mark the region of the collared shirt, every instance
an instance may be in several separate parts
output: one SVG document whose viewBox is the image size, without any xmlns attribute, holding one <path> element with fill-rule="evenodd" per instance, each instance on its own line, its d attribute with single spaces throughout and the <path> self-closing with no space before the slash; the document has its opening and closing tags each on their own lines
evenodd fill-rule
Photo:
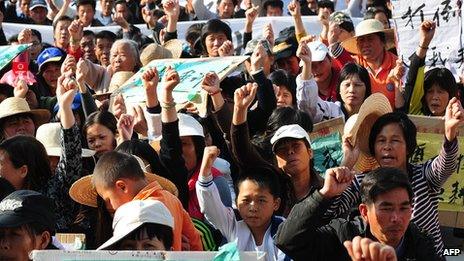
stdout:
<svg viewBox="0 0 464 261">
<path fill-rule="evenodd" d="M 388 81 L 388 76 L 390 72 L 396 65 L 397 56 L 392 53 L 388 51 L 385 51 L 383 61 L 379 69 L 375 71 L 370 68 L 366 60 L 364 60 L 359 54 L 355 58 L 357 63 L 366 68 L 369 73 L 371 85 L 371 93 L 375 93 L 379 92 L 384 94 L 388 99 L 393 109 L 395 106 L 395 85 L 391 82 Z"/>
</svg>

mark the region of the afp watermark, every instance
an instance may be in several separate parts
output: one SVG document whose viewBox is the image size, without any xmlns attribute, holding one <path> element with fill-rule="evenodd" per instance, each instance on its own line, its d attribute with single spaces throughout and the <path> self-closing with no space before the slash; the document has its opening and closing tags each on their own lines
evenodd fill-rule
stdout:
<svg viewBox="0 0 464 261">
<path fill-rule="evenodd" d="M 444 256 L 457 256 L 461 254 L 462 253 L 461 249 L 455 248 L 445 248 L 444 251 Z"/>
</svg>

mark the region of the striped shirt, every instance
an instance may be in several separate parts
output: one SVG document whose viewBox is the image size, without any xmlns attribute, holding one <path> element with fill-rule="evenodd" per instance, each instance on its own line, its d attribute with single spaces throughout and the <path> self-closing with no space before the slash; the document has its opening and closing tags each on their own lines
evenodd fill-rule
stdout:
<svg viewBox="0 0 464 261">
<path fill-rule="evenodd" d="M 427 233 L 433 238 L 436 250 L 441 256 L 443 253 L 444 245 L 442 240 L 438 215 L 438 200 L 441 188 L 446 181 L 456 169 L 457 165 L 458 151 L 458 143 L 456 138 L 450 142 L 445 140 L 438 156 L 423 163 L 415 165 L 408 165 L 408 172 L 414 194 L 413 203 L 413 209 L 411 221 L 415 223 L 421 230 Z M 334 218 L 342 215 L 350 211 L 352 207 L 356 207 L 361 201 L 360 184 L 365 174 L 361 174 L 356 176 L 351 185 L 338 197 L 334 201 L 332 205 L 327 213 L 326 218 Z"/>
</svg>

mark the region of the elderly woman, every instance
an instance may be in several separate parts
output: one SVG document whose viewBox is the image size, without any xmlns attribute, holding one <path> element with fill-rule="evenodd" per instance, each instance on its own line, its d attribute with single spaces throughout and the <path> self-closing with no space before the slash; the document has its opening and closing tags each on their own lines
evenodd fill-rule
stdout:
<svg viewBox="0 0 464 261">
<path fill-rule="evenodd" d="M 416 140 L 416 127 L 406 114 L 395 112 L 385 114 L 377 119 L 371 129 L 368 139 L 368 148 L 369 152 L 381 167 L 393 167 L 401 169 L 408 174 L 414 192 L 412 220 L 419 228 L 426 231 L 433 238 L 435 247 L 438 254 L 443 255 L 444 246 L 441 236 L 438 215 L 438 199 L 441 188 L 446 181 L 456 169 L 459 152 L 458 147 L 457 134 L 459 126 L 464 122 L 464 111 L 461 104 L 456 98 L 452 98 L 446 108 L 444 128 L 445 132 L 442 148 L 438 156 L 423 163 L 413 165 L 408 161 L 414 152 L 417 145 Z M 335 200 L 328 215 L 334 214 L 337 216 L 347 212 L 361 200 L 359 187 L 365 174 L 359 174 L 343 194 Z M 345 166 L 352 168 L 359 157 L 359 150 L 355 150 L 345 143 L 344 154 Z"/>
<path fill-rule="evenodd" d="M 109 84 L 114 73 L 122 71 L 137 72 L 141 65 L 137 43 L 131 40 L 121 39 L 113 43 L 110 53 L 110 65 L 106 68 L 86 60 L 78 62 L 78 70 L 82 70 L 84 77 L 84 82 L 98 94 L 108 92 Z"/>
</svg>

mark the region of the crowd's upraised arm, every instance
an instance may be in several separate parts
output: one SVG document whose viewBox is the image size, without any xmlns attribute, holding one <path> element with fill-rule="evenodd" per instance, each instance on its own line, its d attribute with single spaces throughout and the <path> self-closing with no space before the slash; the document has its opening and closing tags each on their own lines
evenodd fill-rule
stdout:
<svg viewBox="0 0 464 261">
<path fill-rule="evenodd" d="M 265 252 L 264 260 L 444 260 L 451 247 L 439 216 L 440 201 L 456 212 L 463 211 L 457 201 L 463 198 L 460 146 L 464 120 L 462 69 L 456 67 L 459 51 L 446 54 L 436 41 L 444 41 L 446 34 L 462 34 L 451 18 L 441 21 L 425 12 L 415 11 L 418 23 L 406 28 L 398 27 L 405 4 L 398 1 L 230 0 L 161 0 L 76 0 L 11 0 L 0 3 L 0 75 L 0 260 L 30 260 L 34 251 L 84 250 L 65 238 L 84 238 L 86 250 L 213 251 Z M 460 1 L 448 1 L 448 12 L 460 12 Z M 404 0 L 411 5 L 431 9 L 426 1 Z M 12 28 L 21 28 L 16 35 L 4 34 L 5 23 Z M 424 154 L 424 145 L 440 144 L 436 151 Z M 53 33 L 53 42 L 48 42 L 43 37 L 47 30 Z M 404 44 L 415 45 L 405 53 Z M 280 22 L 285 21 L 293 25 L 285 28 Z"/>
</svg>

